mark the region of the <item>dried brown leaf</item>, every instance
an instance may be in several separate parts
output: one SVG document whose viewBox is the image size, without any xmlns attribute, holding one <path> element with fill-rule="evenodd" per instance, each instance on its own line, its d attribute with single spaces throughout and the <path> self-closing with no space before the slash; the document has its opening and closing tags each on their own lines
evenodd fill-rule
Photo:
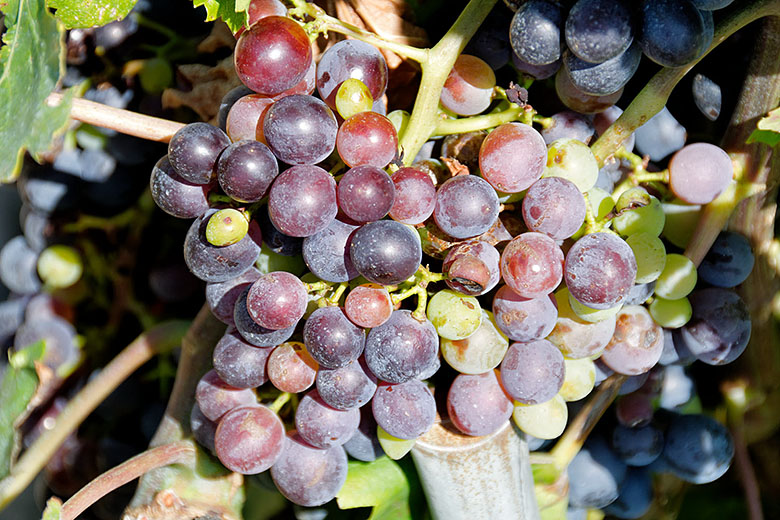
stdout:
<svg viewBox="0 0 780 520">
<path fill-rule="evenodd" d="M 192 89 L 187 91 L 174 89 L 166 89 L 162 96 L 162 103 L 164 108 L 178 108 L 183 106 L 191 108 L 205 121 L 215 123 L 221 100 L 227 92 L 241 84 L 235 72 L 232 55 L 222 60 L 214 67 L 201 64 L 194 64 L 182 65 L 178 67 L 178 73 L 188 84 L 192 85 Z"/>
</svg>

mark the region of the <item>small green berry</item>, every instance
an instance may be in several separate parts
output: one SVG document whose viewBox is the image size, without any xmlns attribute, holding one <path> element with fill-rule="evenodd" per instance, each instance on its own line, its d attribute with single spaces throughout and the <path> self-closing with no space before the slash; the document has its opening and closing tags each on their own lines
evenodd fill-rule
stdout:
<svg viewBox="0 0 780 520">
<path fill-rule="evenodd" d="M 235 209 L 227 208 L 218 211 L 211 216 L 206 227 L 206 238 L 209 243 L 218 247 L 227 246 L 238 242 L 248 233 L 248 221 L 243 213 Z"/>
</svg>

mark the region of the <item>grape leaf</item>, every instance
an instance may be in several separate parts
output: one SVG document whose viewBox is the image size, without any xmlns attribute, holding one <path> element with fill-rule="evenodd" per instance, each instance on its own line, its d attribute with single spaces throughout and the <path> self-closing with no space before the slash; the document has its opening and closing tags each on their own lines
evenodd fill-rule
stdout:
<svg viewBox="0 0 780 520">
<path fill-rule="evenodd" d="M 23 418 L 30 402 L 36 391 L 38 384 L 38 379 L 34 364 L 43 358 L 45 346 L 42 340 L 10 355 L 8 364 L 0 382 L 0 438 L 0 478 L 5 477 L 9 473 L 12 462 L 18 448 L 19 434 L 16 428 L 18 421 Z"/>
<path fill-rule="evenodd" d="M 72 93 L 67 95 L 59 106 L 48 107 L 45 100 L 55 87 L 60 76 L 64 71 L 64 58 L 63 29 L 48 11 L 43 0 L 8 0 L 7 4 L 0 0 L 0 10 L 5 15 L 4 22 L 7 29 L 3 37 L 4 46 L 0 50 L 0 134 L 4 135 L 0 143 L 0 182 L 11 182 L 19 175 L 25 150 L 36 156 L 47 150 L 55 133 L 62 131 L 67 123 Z"/>
<path fill-rule="evenodd" d="M 349 461 L 348 472 L 346 482 L 337 495 L 337 504 L 342 509 L 349 509 L 361 507 L 374 507 L 370 520 L 403 520 L 412 518 L 412 513 L 409 502 L 410 492 L 410 484 L 406 475 L 398 463 L 384 456 L 372 462 Z"/>
<path fill-rule="evenodd" d="M 222 19 L 228 26 L 233 33 L 248 24 L 248 15 L 247 11 L 249 4 L 249 0 L 193 0 L 194 7 L 204 6 L 207 14 L 205 21 L 212 21 L 218 18 Z"/>
<path fill-rule="evenodd" d="M 63 22 L 68 29 L 79 28 L 86 28 L 105 25 L 113 21 L 121 20 L 132 10 L 137 0 L 47 0 L 47 6 L 56 10 L 55 16 Z"/>
<path fill-rule="evenodd" d="M 771 111 L 764 117 L 759 120 L 757 127 L 750 136 L 747 141 L 748 144 L 755 142 L 759 142 L 767 144 L 772 147 L 774 147 L 780 144 L 780 106 Z"/>
</svg>

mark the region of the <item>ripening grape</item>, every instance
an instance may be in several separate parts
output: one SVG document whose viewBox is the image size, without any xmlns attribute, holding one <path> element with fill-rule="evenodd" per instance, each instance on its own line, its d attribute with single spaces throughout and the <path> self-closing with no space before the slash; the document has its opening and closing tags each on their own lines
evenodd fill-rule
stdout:
<svg viewBox="0 0 780 520">
<path fill-rule="evenodd" d="M 209 189 L 208 185 L 193 184 L 178 175 L 171 165 L 167 155 L 158 160 L 153 169 L 150 180 L 150 188 L 151 194 L 157 206 L 168 214 L 178 218 L 194 218 L 199 216 L 209 209 L 208 197 Z"/>
<path fill-rule="evenodd" d="M 329 405 L 339 410 L 346 410 L 360 407 L 368 403 L 375 393 L 377 386 L 377 379 L 365 363 L 364 358 L 359 358 L 342 367 L 334 369 L 320 368 L 317 373 L 316 380 L 317 389 L 322 400 Z"/>
<path fill-rule="evenodd" d="M 262 133 L 262 128 L 263 120 L 269 108 L 273 103 L 275 99 L 257 94 L 249 94 L 238 99 L 231 107 L 227 115 L 225 126 L 225 131 L 233 142 L 237 143 L 243 140 L 247 140 L 252 141 L 257 140 L 264 143 L 265 139 Z"/>
<path fill-rule="evenodd" d="M 637 273 L 635 283 L 640 284 L 644 284 L 652 282 L 658 279 L 664 269 L 667 259 L 665 247 L 661 239 L 657 236 L 646 232 L 632 234 L 626 239 L 626 243 L 630 246 L 634 254 L 637 265 Z"/>
<path fill-rule="evenodd" d="M 596 323 L 612 317 L 616 316 L 619 311 L 622 307 L 622 304 L 619 304 L 614 307 L 606 309 L 593 309 L 579 302 L 569 294 L 569 302 L 571 309 L 577 317 L 587 322 Z"/>
<path fill-rule="evenodd" d="M 507 338 L 498 328 L 491 313 L 482 309 L 482 319 L 481 323 L 475 332 L 467 338 L 458 340 L 442 339 L 440 345 L 442 356 L 449 365 L 459 372 L 465 374 L 479 374 L 487 372 L 497 367 L 502 361 L 509 346 L 509 342 Z"/>
<path fill-rule="evenodd" d="M 280 16 L 269 16 L 259 20 L 241 35 L 237 42 L 234 55 L 236 72 L 240 80 L 249 88 L 263 95 L 275 95 L 293 87 L 304 79 L 312 61 L 312 48 L 308 37 L 302 27 L 294 20 Z"/>
<path fill-rule="evenodd" d="M 457 59 L 445 82 L 441 92 L 441 105 L 456 114 L 465 116 L 476 115 L 487 109 L 490 104 L 496 81 L 495 75 L 492 68 L 480 58 L 466 54 L 461 54 Z"/>
<path fill-rule="evenodd" d="M 555 293 L 555 297 L 558 310 L 558 317 L 554 329 L 546 338 L 558 347 L 566 358 L 575 359 L 597 356 L 605 347 L 612 337 L 615 330 L 616 320 L 614 315 L 596 323 L 590 323 L 582 320 L 575 314 L 571 308 L 568 288 L 563 287 Z"/>
<path fill-rule="evenodd" d="M 559 177 L 569 180 L 582 192 L 586 192 L 595 186 L 599 169 L 598 164 L 589 147 L 577 139 L 560 139 L 551 143 L 548 148 L 547 159 L 543 175 L 545 177 Z"/>
<path fill-rule="evenodd" d="M 302 343 L 293 341 L 280 344 L 273 349 L 267 361 L 267 376 L 274 387 L 281 391 L 294 393 L 303 392 L 314 384 L 319 365 L 311 356 Z"/>
<path fill-rule="evenodd" d="M 250 315 L 247 308 L 247 296 L 250 288 L 247 285 L 242 291 L 235 301 L 233 317 L 234 324 L 241 335 L 246 341 L 255 346 L 262 347 L 270 347 L 278 345 L 287 340 L 291 337 L 295 329 L 295 325 L 282 329 L 275 330 L 265 328 L 256 323 Z M 253 281 L 248 281 L 248 285 L 252 285 Z"/>
<path fill-rule="evenodd" d="M 331 47 L 322 55 L 317 67 L 317 88 L 321 97 L 330 107 L 335 108 L 334 98 L 340 85 L 350 77 L 361 81 L 367 86 L 374 100 L 380 99 L 384 93 L 387 86 L 388 76 L 388 68 L 384 58 L 376 47 L 358 40 L 342 40 Z"/>
<path fill-rule="evenodd" d="M 493 311 L 498 328 L 512 340 L 522 342 L 527 342 L 544 338 L 553 331 L 558 315 L 557 307 L 554 295 L 546 295 L 532 299 L 524 298 L 512 290 L 509 286 L 505 285 L 498 290 L 493 299 Z"/>
<path fill-rule="evenodd" d="M 512 416 L 513 420 L 520 430 L 527 434 L 540 439 L 553 439 L 559 437 L 565 429 L 568 419 L 568 411 L 565 400 L 559 395 L 555 395 L 552 399 L 539 404 L 529 405 L 515 402 Z"/>
<path fill-rule="evenodd" d="M 250 141 L 240 141 L 229 145 L 220 156 L 217 165 L 217 178 L 221 187 L 225 194 L 240 202 L 249 203 L 258 201 L 264 196 L 279 172 L 278 164 L 276 159 L 267 146 L 259 142 L 252 140 Z"/>
<path fill-rule="evenodd" d="M 360 420 L 360 412 L 358 408 L 353 408 L 346 410 L 340 410 L 332 407 L 323 401 L 316 388 L 308 392 L 300 401 L 295 413 L 295 423 L 298 434 L 308 443 L 317 448 L 324 449 L 342 445 L 357 431 Z"/>
<path fill-rule="evenodd" d="M 413 225 L 422 223 L 433 213 L 436 197 L 436 189 L 429 175 L 416 168 L 406 167 L 396 171 L 391 178 L 395 187 L 395 200 L 389 213 L 390 217 L 399 222 Z"/>
<path fill-rule="evenodd" d="M 422 250 L 419 238 L 415 233 L 404 225 L 394 221 L 384 220 L 378 220 L 364 225 L 353 233 L 350 248 L 350 256 L 353 263 L 358 272 L 371 282 L 383 285 L 392 285 L 400 283 L 413 275 L 419 267 L 422 257 Z"/>
<path fill-rule="evenodd" d="M 230 245 L 219 247 L 213 245 L 207 240 L 206 231 L 210 217 L 216 213 L 216 209 L 211 209 L 193 221 L 185 237 L 184 246 L 184 258 L 188 268 L 195 276 L 207 282 L 223 282 L 240 275 L 251 268 L 252 264 L 257 260 L 260 248 L 249 233 L 236 243 Z"/>
<path fill-rule="evenodd" d="M 214 369 L 221 379 L 226 383 L 237 388 L 256 388 L 267 382 L 266 363 L 272 349 L 256 347 L 246 342 L 237 330 L 230 328 L 219 341 L 215 347 L 212 358 Z"/>
<path fill-rule="evenodd" d="M 313 235 L 327 228 L 335 218 L 337 213 L 336 184 L 332 177 L 324 170 L 316 166 L 306 165 L 298 165 L 288 169 L 278 176 L 271 187 L 268 200 L 268 212 L 274 227 L 283 234 L 295 237 L 305 237 Z"/>
<path fill-rule="evenodd" d="M 479 296 L 492 290 L 498 283 L 500 279 L 500 255 L 497 249 L 487 242 L 482 240 L 472 240 L 459 243 L 449 249 L 442 265 L 442 272 L 447 275 L 446 282 L 450 288 L 466 295 Z"/>
<path fill-rule="evenodd" d="M 363 284 L 352 289 L 347 295 L 344 306 L 345 313 L 352 322 L 361 327 L 368 328 L 374 328 L 386 322 L 390 317 L 393 310 L 393 302 L 387 289 L 380 285 L 376 284 Z"/>
<path fill-rule="evenodd" d="M 398 140 L 396 129 L 387 117 L 372 111 L 366 111 L 355 114 L 344 121 L 339 128 L 336 138 L 336 145 L 339 155 L 346 164 L 351 167 L 366 165 L 383 168 L 389 164 L 396 155 L 398 148 Z"/>
<path fill-rule="evenodd" d="M 277 415 L 268 408 L 258 405 L 237 407 L 225 414 L 219 421 L 214 438 L 214 443 L 217 455 L 221 463 L 230 470 L 246 475 L 260 473 L 270 468 L 279 458 L 282 453 L 285 437 L 284 425 Z"/>
<path fill-rule="evenodd" d="M 392 207 L 395 199 L 395 188 L 390 176 L 377 166 L 366 164 L 352 168 L 346 172 L 338 183 L 337 196 L 339 208 L 351 219 L 357 223 L 361 223 L 379 220 L 386 216 Z"/>
<path fill-rule="evenodd" d="M 171 139 L 168 146 L 168 159 L 175 172 L 186 181 L 195 184 L 204 185 L 209 183 L 213 177 L 215 165 L 219 155 L 230 143 L 228 136 L 220 129 L 209 124 L 201 122 L 195 122 L 187 125 L 178 130 Z"/>
<path fill-rule="evenodd" d="M 438 336 L 434 327 L 428 320 L 418 321 L 409 310 L 396 310 L 385 323 L 370 330 L 365 343 L 365 360 L 372 373 L 382 380 L 392 383 L 401 383 L 417 378 L 438 361 Z"/>
<path fill-rule="evenodd" d="M 522 211 L 523 219 L 529 230 L 542 233 L 556 240 L 561 240 L 571 237 L 583 224 L 586 213 L 585 200 L 582 193 L 573 182 L 561 177 L 551 177 L 538 180 L 529 188 L 522 202 Z"/>
<path fill-rule="evenodd" d="M 334 219 L 327 228 L 313 235 L 306 237 L 303 242 L 303 258 L 310 271 L 319 279 L 332 282 L 346 282 L 359 276 L 351 260 L 349 246 L 351 234 L 359 227 Z"/>
<path fill-rule="evenodd" d="M 263 327 L 275 330 L 282 329 L 292 326 L 302 318 L 306 308 L 307 292 L 303 283 L 295 276 L 286 272 L 278 271 L 263 275 L 251 285 L 247 297 L 247 308 L 250 315 L 255 322 Z"/>
<path fill-rule="evenodd" d="M 571 79 L 565 69 L 561 68 L 557 73 L 555 79 L 555 83 L 556 93 L 560 101 L 568 108 L 574 111 L 584 114 L 593 114 L 602 112 L 615 104 L 621 97 L 623 92 L 622 88 L 611 94 L 600 96 L 589 95 L 581 91 L 572 83 Z"/>
<path fill-rule="evenodd" d="M 215 370 L 211 370 L 200 379 L 195 390 L 195 399 L 203 414 L 212 421 L 217 421 L 227 412 L 239 406 L 256 404 L 256 398 L 253 390 L 246 388 L 237 388 L 229 385 L 222 380 Z"/>
<path fill-rule="evenodd" d="M 371 111 L 374 101 L 370 91 L 366 85 L 360 80 L 353 78 L 349 78 L 342 83 L 338 88 L 335 98 L 335 106 L 340 116 L 346 120 L 352 116 L 361 112 Z"/>
<path fill-rule="evenodd" d="M 426 315 L 435 328 L 440 337 L 452 340 L 461 340 L 467 338 L 476 332 L 482 321 L 482 313 L 479 303 L 476 298 L 463 295 L 455 291 L 446 289 L 437 292 L 428 302 Z"/>
<path fill-rule="evenodd" d="M 649 312 L 643 306 L 626 306 L 617 314 L 615 332 L 600 358 L 608 367 L 619 373 L 627 375 L 638 375 L 649 371 L 659 360 L 663 350 L 664 338 L 662 327 L 654 322 Z"/>
<path fill-rule="evenodd" d="M 334 149 L 338 127 L 335 117 L 330 108 L 322 101 L 312 96 L 300 94 L 284 97 L 271 105 L 263 117 L 263 136 L 272 152 L 279 160 L 292 165 L 313 165 L 326 159 Z"/>
<path fill-rule="evenodd" d="M 501 270 L 502 276 L 507 285 L 520 296 L 527 298 L 539 298 L 554 291 L 562 280 L 564 256 L 560 248 L 553 239 L 540 233 L 529 232 L 518 235 L 505 248 L 501 256 Z"/>
<path fill-rule="evenodd" d="M 733 167 L 732 160 L 725 151 L 714 145 L 707 143 L 693 143 L 685 146 L 674 155 L 669 163 L 669 186 L 676 196 L 690 204 L 706 204 L 712 201 L 726 189 L 733 177 Z"/>
<path fill-rule="evenodd" d="M 316 309 L 306 321 L 303 331 L 304 342 L 309 353 L 321 366 L 328 368 L 338 368 L 344 366 L 357 359 L 363 351 L 365 340 L 365 334 L 362 328 L 358 327 L 349 320 L 340 307 L 327 306 Z"/>
<path fill-rule="evenodd" d="M 496 128 L 486 137 L 481 146 L 479 154 L 479 164 L 481 173 L 490 184 L 497 190 L 507 193 L 517 193 L 528 188 L 542 176 L 547 156 L 547 148 L 541 135 L 529 125 L 518 123 L 506 123 Z"/>
</svg>

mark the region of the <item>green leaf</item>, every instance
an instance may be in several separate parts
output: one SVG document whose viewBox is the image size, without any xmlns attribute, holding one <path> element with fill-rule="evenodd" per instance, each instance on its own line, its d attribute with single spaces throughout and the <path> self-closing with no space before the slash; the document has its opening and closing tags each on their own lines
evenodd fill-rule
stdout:
<svg viewBox="0 0 780 520">
<path fill-rule="evenodd" d="M 61 517 L 62 501 L 56 497 L 52 497 L 47 501 L 45 509 L 41 520 L 60 520 Z"/>
<path fill-rule="evenodd" d="M 48 7 L 56 9 L 55 16 L 63 22 L 68 29 L 79 28 L 86 28 L 105 25 L 111 22 L 123 19 L 133 8 L 137 0 L 48 0 Z"/>
<path fill-rule="evenodd" d="M 250 1 L 248 0 L 193 0 L 194 7 L 204 6 L 207 12 L 206 21 L 212 21 L 218 18 L 223 20 L 234 34 L 239 29 L 248 24 L 248 15 L 247 11 Z"/>
<path fill-rule="evenodd" d="M 0 10 L 5 15 L 4 22 L 7 30 L 3 37 L 4 46 L 0 50 L 0 134 L 4 136 L 0 143 L 0 182 L 13 182 L 20 172 L 25 150 L 36 156 L 48 149 L 55 133 L 62 131 L 67 123 L 70 110 L 71 94 L 66 95 L 64 101 L 57 107 L 47 107 L 45 100 L 55 87 L 64 67 L 64 57 L 63 28 L 48 11 L 43 0 L 8 0 L 7 4 L 0 0 Z"/>
<path fill-rule="evenodd" d="M 780 107 L 769 112 L 765 117 L 760 119 L 757 125 L 757 129 L 750 135 L 747 141 L 748 144 L 755 142 L 765 143 L 772 147 L 774 147 L 780 144 Z"/>
<path fill-rule="evenodd" d="M 38 385 L 38 377 L 35 370 L 34 363 L 42 359 L 45 351 L 44 341 L 40 341 L 10 355 L 9 362 L 0 382 L 0 438 L 0 479 L 8 475 L 19 442 L 19 434 L 16 428 L 18 421 L 24 416 L 30 401 L 34 395 Z"/>
<path fill-rule="evenodd" d="M 384 456 L 372 462 L 349 461 L 347 480 L 337 496 L 338 506 L 342 509 L 349 509 L 361 507 L 374 507 L 370 520 L 404 520 L 413 518 L 409 502 L 410 492 L 410 484 L 406 475 L 400 466 L 390 458 Z"/>
</svg>

